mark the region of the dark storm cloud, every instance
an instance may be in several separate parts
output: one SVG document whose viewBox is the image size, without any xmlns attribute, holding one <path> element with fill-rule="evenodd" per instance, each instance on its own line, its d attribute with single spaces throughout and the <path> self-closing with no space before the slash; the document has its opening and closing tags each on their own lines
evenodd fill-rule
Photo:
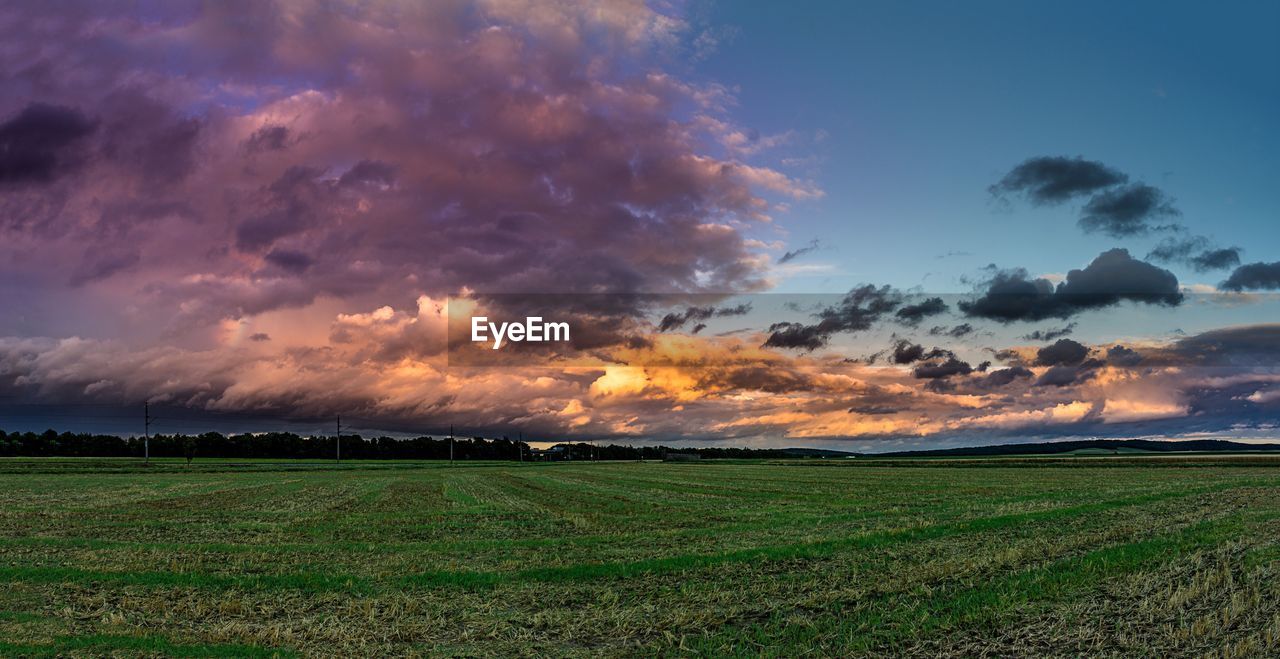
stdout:
<svg viewBox="0 0 1280 659">
<path fill-rule="evenodd" d="M 1101 359 L 1087 359 L 1077 363 L 1059 363 L 1051 366 L 1035 381 L 1034 386 L 1041 387 L 1063 387 L 1080 384 L 1092 379 L 1097 375 L 1099 369 L 1107 364 Z M 1073 354 L 1068 358 L 1074 358 Z"/>
<path fill-rule="evenodd" d="M 242 222 L 236 228 L 236 247 L 243 252 L 256 252 L 268 248 L 279 239 L 301 232 L 319 216 L 324 213 L 323 209 L 334 196 L 332 185 L 320 180 L 324 170 L 307 166 L 294 166 L 289 168 L 271 183 L 254 201 L 260 212 Z"/>
<path fill-rule="evenodd" d="M 782 393 L 811 390 L 813 386 L 809 379 L 788 369 L 756 366 L 743 366 L 707 373 L 701 378 L 699 386 L 705 387 L 714 386 L 749 391 L 762 391 L 772 393 Z"/>
<path fill-rule="evenodd" d="M 998 349 L 986 348 L 987 351 L 990 352 L 995 359 L 1012 365 L 1023 366 L 1024 362 L 1019 352 L 1012 349 Z"/>
<path fill-rule="evenodd" d="M 901 365 L 910 364 L 918 361 L 952 357 L 953 353 L 947 350 L 936 347 L 927 351 L 922 345 L 913 343 L 905 339 L 897 341 L 889 358 L 892 363 Z"/>
<path fill-rule="evenodd" d="M 907 340 L 900 340 L 893 349 L 890 359 L 893 363 L 906 363 L 917 362 L 924 359 L 924 346 L 917 343 L 912 343 Z"/>
<path fill-rule="evenodd" d="M 790 262 L 803 255 L 816 251 L 819 247 L 819 242 L 815 239 L 809 242 L 806 246 L 784 253 L 777 261 L 778 264 L 784 264 Z"/>
<path fill-rule="evenodd" d="M 1154 220 L 1164 217 L 1174 217 L 1181 214 L 1163 192 L 1157 188 L 1144 184 L 1135 184 L 1094 195 L 1083 208 L 1079 223 L 1084 232 L 1096 232 L 1119 238 L 1141 235 L 1160 227 L 1150 223 Z"/>
<path fill-rule="evenodd" d="M 1193 268 L 1200 272 L 1224 269 L 1235 266 L 1240 265 L 1240 248 L 1220 248 L 1207 250 L 1192 257 L 1190 262 Z"/>
<path fill-rule="evenodd" d="M 1176 277 L 1168 271 L 1131 257 L 1127 250 L 1119 248 L 1102 253 L 1083 269 L 1070 270 L 1064 281 L 1055 286 L 1045 278 L 1030 279 L 1026 271 L 1021 269 L 998 272 L 987 284 L 986 291 L 977 299 L 959 303 L 959 309 L 969 316 L 1005 322 L 1042 320 L 1048 318 L 1066 318 L 1083 311 L 1108 307 L 1126 301 L 1172 306 L 1180 304 L 1183 299 Z"/>
<path fill-rule="evenodd" d="M 265 333 L 257 332 L 259 333 L 254 333 L 249 336 L 250 341 L 257 342 L 266 342 L 272 340 L 269 334 Z"/>
<path fill-rule="evenodd" d="M 992 389 L 1006 386 L 1017 380 L 1031 378 L 1035 374 L 1030 370 L 1021 366 L 1015 366 L 1007 368 L 999 369 L 992 371 L 979 380 L 981 388 Z"/>
<path fill-rule="evenodd" d="M 872 416 L 880 416 L 894 414 L 912 409 L 914 394 L 896 392 L 876 385 L 869 385 L 866 389 L 860 390 L 856 395 L 856 401 L 848 409 L 848 413 Z"/>
<path fill-rule="evenodd" d="M 911 408 L 900 407 L 891 405 L 869 404 L 857 404 L 847 410 L 851 413 L 870 416 L 895 414 Z"/>
<path fill-rule="evenodd" d="M 993 195 L 1001 196 L 1008 193 L 1024 193 L 1035 204 L 1058 204 L 1083 195 L 1091 195 L 1082 208 L 1078 224 L 1087 233 L 1100 233 L 1117 238 L 1126 238 L 1156 232 L 1181 232 L 1184 237 L 1168 238 L 1148 255 L 1148 259 L 1168 263 L 1181 261 L 1201 272 L 1238 265 L 1239 249 L 1216 247 L 1206 237 L 1185 236 L 1186 228 L 1172 219 L 1182 215 L 1167 194 L 1159 188 L 1139 182 L 1130 183 L 1128 176 L 1099 162 L 1061 157 L 1030 158 L 1015 168 L 998 183 L 988 188 Z"/>
<path fill-rule="evenodd" d="M 133 85 L 125 85 L 107 92 L 97 101 L 93 111 L 98 116 L 90 149 L 96 166 L 92 174 L 110 187 L 98 187 L 95 191 L 115 203 L 129 199 L 130 183 L 145 187 L 147 200 L 170 196 L 175 186 L 183 182 L 199 164 L 198 146 L 208 118 L 189 116 L 166 100 L 162 100 Z"/>
<path fill-rule="evenodd" d="M 665 332 L 677 329 L 692 321 L 698 322 L 700 326 L 695 329 L 694 334 L 702 330 L 706 325 L 702 321 L 717 317 L 728 317 L 745 315 L 750 312 L 752 308 L 750 303 L 744 303 L 731 307 L 697 306 L 687 307 L 683 312 L 666 314 L 659 323 L 658 331 Z"/>
<path fill-rule="evenodd" d="M 961 338 L 971 334 L 976 331 L 973 325 L 969 323 L 962 323 L 951 327 L 941 326 L 935 326 L 929 329 L 929 335 L 940 336 L 948 336 L 954 338 Z"/>
<path fill-rule="evenodd" d="M 1048 342 L 1072 334 L 1077 324 L 1073 322 L 1065 326 L 1058 328 L 1052 328 L 1040 330 L 1036 330 L 1021 337 L 1026 340 Z"/>
<path fill-rule="evenodd" d="M 1088 347 L 1070 339 L 1060 339 L 1053 344 L 1040 348 L 1037 352 L 1035 364 L 1040 366 L 1077 365 L 1083 362 L 1090 352 Z"/>
<path fill-rule="evenodd" d="M 832 333 L 816 325 L 805 325 L 800 323 L 786 322 L 772 324 L 769 328 L 769 336 L 763 344 L 764 347 L 792 349 L 815 350 L 824 346 Z"/>
<path fill-rule="evenodd" d="M 305 253 L 296 250 L 280 249 L 274 249 L 263 258 L 268 262 L 282 269 L 290 272 L 299 273 L 306 271 L 314 262 L 314 259 Z"/>
<path fill-rule="evenodd" d="M 390 164 L 374 160 L 363 160 L 342 175 L 339 179 L 339 185 L 348 186 L 365 184 L 380 185 L 391 185 L 395 180 L 395 169 Z"/>
<path fill-rule="evenodd" d="M 246 151 L 250 153 L 257 153 L 267 151 L 278 151 L 286 148 L 290 130 L 285 126 L 279 125 L 266 125 L 254 132 L 245 142 Z"/>
<path fill-rule="evenodd" d="M 1073 197 L 1091 193 L 1100 189 L 1127 182 L 1128 176 L 1097 161 L 1089 161 L 1079 157 L 1074 158 L 1045 156 L 1030 158 L 1015 167 L 998 182 L 990 187 L 989 191 L 994 195 L 1013 193 L 1025 193 L 1030 200 L 1038 204 L 1060 203 Z"/>
<path fill-rule="evenodd" d="M 300 208 L 283 209 L 247 219 L 236 228 L 236 247 L 242 251 L 248 252 L 255 251 L 268 247 L 278 239 L 301 231 L 306 213 Z"/>
<path fill-rule="evenodd" d="M 941 314 L 949 310 L 948 306 L 940 297 L 932 297 L 917 303 L 905 305 L 895 312 L 895 317 L 904 324 L 914 326 L 920 323 L 924 318 Z"/>
<path fill-rule="evenodd" d="M 879 287 L 870 284 L 866 284 L 853 289 L 843 297 L 839 304 L 827 307 L 814 314 L 819 320 L 816 324 L 807 325 L 789 322 L 777 323 L 770 327 L 770 335 L 763 346 L 769 347 L 800 348 L 811 350 L 824 346 L 833 334 L 867 330 L 884 317 L 902 306 L 905 296 L 899 291 L 887 285 Z"/>
<path fill-rule="evenodd" d="M 1262 290 L 1275 290 L 1280 289 L 1280 262 L 1265 263 L 1258 262 L 1240 266 L 1234 270 L 1228 278 L 1219 285 L 1220 289 L 1229 291 Z"/>
<path fill-rule="evenodd" d="M 135 266 L 141 260 L 138 251 L 124 248 L 105 251 L 95 250 L 88 250 L 80 264 L 75 270 L 69 282 L 73 286 L 79 286 L 106 278 Z"/>
<path fill-rule="evenodd" d="M 1106 361 L 1110 365 L 1122 367 L 1130 367 L 1135 366 L 1143 361 L 1143 356 L 1135 350 L 1126 347 L 1122 345 L 1114 345 L 1107 350 Z"/>
<path fill-rule="evenodd" d="M 1182 298 L 1176 277 L 1168 271 L 1131 257 L 1126 249 L 1116 248 L 1102 253 L 1083 269 L 1068 271 L 1064 282 L 1058 284 L 1055 295 L 1064 299 L 1069 304 L 1086 308 L 1113 305 L 1122 299 L 1153 304 L 1175 305 L 1181 303 Z"/>
<path fill-rule="evenodd" d="M 1050 386 L 1055 387 L 1063 387 L 1075 384 L 1080 378 L 1082 371 L 1079 367 L 1075 366 L 1060 365 L 1051 367 L 1040 376 L 1035 382 L 1035 386 L 1042 387 Z"/>
<path fill-rule="evenodd" d="M 95 124 L 77 110 L 67 107 L 32 102 L 17 115 L 0 125 L 0 185 L 24 183 L 45 183 L 56 179 L 70 163 L 70 149 L 95 130 Z"/>
<path fill-rule="evenodd" d="M 1255 368 L 1273 368 L 1280 365 L 1280 324 L 1270 324 L 1228 328 L 1210 331 L 1178 340 L 1171 349 L 1172 356 L 1197 365 Z"/>
<path fill-rule="evenodd" d="M 694 118 L 730 124 L 731 91 L 665 73 L 658 49 L 681 21 L 643 3 L 627 3 L 603 13 L 584 6 L 497 3 L 483 10 L 455 3 L 419 3 L 392 11 L 375 3 L 332 8 L 265 1 L 236 6 L 200 5 L 155 16 L 127 3 L 26 3 L 8 13 L 21 25 L 0 50 L 2 113 L 0 117 L 0 226 L 20 234 L 0 240 L 0 261 L 30 250 L 29 276 L 54 288 L 70 286 L 67 265 L 90 245 L 115 253 L 128 246 L 141 256 L 128 270 L 134 288 L 113 293 L 171 320 L 177 331 L 201 331 L 226 318 L 305 305 L 320 296 L 375 305 L 419 294 L 440 298 L 467 288 L 474 291 L 721 293 L 765 288 L 767 263 L 737 227 L 766 218 L 774 200 L 820 198 L 822 190 L 769 168 L 707 155 L 713 138 Z M 272 253 L 308 254 L 307 277 L 275 277 L 265 270 L 301 270 L 301 259 L 262 259 Z M 145 211 L 139 201 L 185 209 L 156 216 Z M 90 283 L 104 271 L 86 267 L 76 282 Z M 62 174 L 83 167 L 83 181 L 64 182 Z"/>
<path fill-rule="evenodd" d="M 943 361 L 926 363 L 918 365 L 912 372 L 914 377 L 918 379 L 937 379 L 946 378 L 956 375 L 968 375 L 974 371 L 970 364 L 953 356 Z"/>
<path fill-rule="evenodd" d="M 1222 248 L 1214 246 L 1207 237 L 1199 236 L 1165 238 L 1148 253 L 1147 259 L 1167 263 L 1185 263 L 1198 272 L 1226 269 L 1240 264 L 1240 248 L 1236 247 Z"/>
</svg>

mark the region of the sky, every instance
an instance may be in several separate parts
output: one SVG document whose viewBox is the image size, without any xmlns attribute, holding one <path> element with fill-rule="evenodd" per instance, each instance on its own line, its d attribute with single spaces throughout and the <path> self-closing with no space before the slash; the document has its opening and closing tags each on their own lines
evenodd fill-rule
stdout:
<svg viewBox="0 0 1280 659">
<path fill-rule="evenodd" d="M 890 449 L 1081 437 L 1274 438 L 1280 410 L 1280 212 L 1279 46 L 1270 34 L 1280 15 L 1274 3 L 1103 3 L 695 2 L 477 0 L 464 2 L 25 3 L 0 10 L 0 265 L 0 429 L 134 432 L 143 402 L 162 410 L 159 431 L 325 430 L 339 413 L 363 433 L 444 433 L 621 442 Z M 474 358 L 450 340 L 453 322 L 476 314 L 517 318 L 534 313 L 573 321 L 573 345 Z"/>
</svg>

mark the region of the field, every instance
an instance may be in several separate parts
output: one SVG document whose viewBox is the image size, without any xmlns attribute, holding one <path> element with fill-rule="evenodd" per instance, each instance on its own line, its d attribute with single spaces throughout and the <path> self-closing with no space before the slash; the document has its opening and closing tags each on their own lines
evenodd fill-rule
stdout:
<svg viewBox="0 0 1280 659">
<path fill-rule="evenodd" d="M 1280 648 L 1280 463 L 1268 457 L 1158 459 L 1120 456 L 1008 461 L 794 461 L 789 463 L 351 464 L 339 469 L 316 464 L 157 463 L 146 469 L 128 461 L 56 460 L 0 461 L 0 653 L 28 655 L 290 656 L 295 655 L 882 655 L 1276 655 Z"/>
</svg>

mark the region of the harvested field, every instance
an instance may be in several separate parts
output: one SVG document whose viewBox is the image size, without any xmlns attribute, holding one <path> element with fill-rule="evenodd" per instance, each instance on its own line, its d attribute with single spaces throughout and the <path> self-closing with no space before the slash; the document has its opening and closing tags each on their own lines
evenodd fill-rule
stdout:
<svg viewBox="0 0 1280 659">
<path fill-rule="evenodd" d="M 1280 653 L 1280 471 L 1266 458 L 1149 460 L 1129 456 L 1116 463 L 1104 458 L 1006 462 L 999 469 L 981 461 L 798 461 L 787 463 L 647 463 L 343 465 L 277 464 L 160 463 L 145 469 L 130 461 L 32 460 L 0 464 L 0 652 L 8 654 L 241 656 L 346 655 L 649 655 L 653 654 L 838 655 L 1255 655 Z"/>
</svg>

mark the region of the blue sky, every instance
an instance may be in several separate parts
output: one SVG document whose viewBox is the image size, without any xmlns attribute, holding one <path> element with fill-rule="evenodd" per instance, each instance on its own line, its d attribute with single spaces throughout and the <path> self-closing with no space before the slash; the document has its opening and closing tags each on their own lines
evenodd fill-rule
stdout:
<svg viewBox="0 0 1280 659">
<path fill-rule="evenodd" d="M 1245 247 L 1244 261 L 1274 260 L 1266 246 L 1280 244 L 1280 203 L 1275 182 L 1280 179 L 1280 75 L 1280 40 L 1274 39 L 1280 5 L 1260 2 L 1209 6 L 1198 3 L 903 3 L 887 2 L 757 3 L 724 2 L 711 5 L 705 20 L 725 37 L 713 54 L 691 64 L 698 76 L 736 87 L 736 119 L 765 136 L 793 130 L 800 134 L 785 156 L 816 158 L 817 167 L 787 170 L 812 174 L 827 194 L 821 201 L 795 204 L 784 223 L 792 245 L 817 238 L 828 248 L 813 255 L 813 261 L 833 263 L 835 274 L 801 277 L 782 284 L 781 291 L 843 291 L 851 282 L 873 280 L 940 291 L 965 291 L 956 277 L 988 263 L 1051 274 L 1082 266 L 1103 249 L 1123 245 L 1141 257 L 1154 240 L 1084 235 L 1075 225 L 1075 205 L 1052 208 L 996 207 L 985 189 L 1018 162 L 1035 155 L 1079 155 L 1109 164 L 1175 197 L 1186 225 L 1225 244 Z M 1218 283 L 1222 273 L 1197 274 L 1173 267 L 1183 283 Z M 948 252 L 969 252 L 968 256 L 935 259 Z M 819 130 L 827 136 L 816 144 L 811 138 Z"/>
</svg>

